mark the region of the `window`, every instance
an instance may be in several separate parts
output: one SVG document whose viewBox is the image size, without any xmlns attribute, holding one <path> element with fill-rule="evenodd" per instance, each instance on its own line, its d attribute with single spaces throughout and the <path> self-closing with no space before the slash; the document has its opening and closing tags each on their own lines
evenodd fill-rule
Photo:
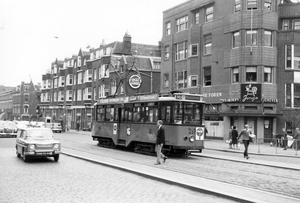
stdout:
<svg viewBox="0 0 300 203">
<path fill-rule="evenodd" d="M 300 69 L 300 45 L 285 45 L 285 68 L 288 69 Z"/>
<path fill-rule="evenodd" d="M 72 90 L 68 90 L 66 93 L 66 100 L 68 101 L 72 101 Z"/>
<path fill-rule="evenodd" d="M 94 81 L 98 80 L 97 79 L 97 69 L 98 68 L 94 69 Z"/>
<path fill-rule="evenodd" d="M 105 85 L 103 84 L 98 87 L 99 94 L 99 98 L 105 98 L 106 97 L 105 92 Z"/>
<path fill-rule="evenodd" d="M 91 69 L 87 70 L 86 71 L 85 77 L 86 75 L 85 79 L 85 82 L 91 82 L 93 77 L 93 70 Z"/>
<path fill-rule="evenodd" d="M 264 82 L 267 83 L 272 83 L 273 82 L 272 79 L 272 68 L 270 67 L 264 67 Z"/>
<path fill-rule="evenodd" d="M 235 48 L 240 47 L 241 43 L 240 33 L 238 32 L 234 32 L 233 35 L 233 48 Z"/>
<path fill-rule="evenodd" d="M 65 84 L 65 76 L 60 76 L 59 79 L 59 86 L 62 86 L 62 88 Z"/>
<path fill-rule="evenodd" d="M 241 0 L 235 0 L 235 12 L 239 12 L 241 9 Z"/>
<path fill-rule="evenodd" d="M 264 2 L 264 6 L 265 10 L 271 10 L 271 0 L 265 0 Z"/>
<path fill-rule="evenodd" d="M 171 24 L 172 23 L 168 22 L 166 24 L 166 36 L 169 36 L 171 33 Z"/>
<path fill-rule="evenodd" d="M 79 72 L 78 75 L 78 84 L 82 84 L 82 72 Z"/>
<path fill-rule="evenodd" d="M 205 22 L 211 22 L 213 19 L 213 6 L 206 8 L 205 13 Z"/>
<path fill-rule="evenodd" d="M 105 65 L 101 65 L 99 68 L 99 79 L 105 78 L 109 78 L 109 65 L 107 64 L 103 64 Z"/>
<path fill-rule="evenodd" d="M 176 72 L 175 75 L 175 84 L 178 90 L 179 89 L 187 88 L 187 71 L 179 71 L 181 72 Z"/>
<path fill-rule="evenodd" d="M 285 92 L 286 94 L 285 101 L 286 99 L 285 103 L 286 107 L 292 107 L 292 101 L 291 103 L 292 99 L 292 93 L 291 88 L 292 84 L 286 84 L 285 87 Z"/>
<path fill-rule="evenodd" d="M 198 76 L 196 75 L 191 75 L 189 76 L 188 77 L 188 87 L 197 87 L 198 83 Z"/>
<path fill-rule="evenodd" d="M 211 35 L 206 35 L 205 38 L 204 53 L 204 55 L 211 54 L 212 40 L 212 39 Z"/>
<path fill-rule="evenodd" d="M 175 57 L 175 61 L 177 61 L 182 60 L 187 58 L 187 42 L 186 41 L 176 44 L 175 45 L 176 50 Z"/>
<path fill-rule="evenodd" d="M 289 30 L 289 20 L 283 20 L 282 25 L 282 30 Z"/>
<path fill-rule="evenodd" d="M 211 67 L 204 67 L 204 86 L 210 86 L 211 84 Z"/>
<path fill-rule="evenodd" d="M 256 82 L 257 80 L 257 68 L 255 67 L 246 67 L 246 82 Z"/>
<path fill-rule="evenodd" d="M 184 17 L 177 19 L 176 20 L 176 32 L 178 32 L 188 29 L 188 16 L 184 16 Z"/>
<path fill-rule="evenodd" d="M 232 69 L 232 83 L 238 83 L 239 81 L 239 68 L 237 67 L 233 68 Z"/>
<path fill-rule="evenodd" d="M 169 46 L 165 46 L 165 60 L 169 60 L 169 55 L 170 53 Z"/>
<path fill-rule="evenodd" d="M 77 101 L 81 101 L 82 99 L 82 91 L 83 90 L 79 89 L 77 91 Z"/>
<path fill-rule="evenodd" d="M 153 69 L 156 70 L 160 70 L 161 68 L 161 62 L 154 61 L 153 64 Z"/>
<path fill-rule="evenodd" d="M 196 56 L 198 55 L 198 44 L 191 44 L 193 45 L 189 45 L 188 54 L 189 52 L 189 57 Z"/>
<path fill-rule="evenodd" d="M 72 85 L 73 83 L 73 75 L 72 74 L 68 74 L 67 77 L 67 85 Z"/>
<path fill-rule="evenodd" d="M 92 87 L 87 87 L 86 89 L 85 87 L 84 96 L 84 100 L 91 100 L 92 98 Z"/>
<path fill-rule="evenodd" d="M 250 31 L 252 30 L 247 30 L 246 33 L 246 46 L 256 46 L 257 44 L 257 30 L 254 30 Z"/>
<path fill-rule="evenodd" d="M 112 79 L 111 78 L 110 85 L 111 91 L 111 95 L 115 95 L 117 90 L 117 81 Z"/>
<path fill-rule="evenodd" d="M 78 67 L 81 67 L 81 56 L 78 56 L 77 63 Z"/>
<path fill-rule="evenodd" d="M 200 24 L 200 16 L 199 12 L 195 12 L 197 13 L 194 13 L 194 24 Z"/>
<path fill-rule="evenodd" d="M 270 31 L 264 31 L 264 45 L 267 46 L 272 47 L 273 43 L 272 45 L 272 32 Z"/>
<path fill-rule="evenodd" d="M 299 108 L 300 106 L 300 84 L 298 83 L 294 83 L 290 84 L 286 84 L 286 107 L 297 108 Z"/>
<path fill-rule="evenodd" d="M 166 72 L 163 76 L 163 87 L 169 87 L 169 74 L 167 73 Z"/>
<path fill-rule="evenodd" d="M 298 20 L 293 20 L 293 29 L 296 30 L 300 30 L 300 19 L 296 19 Z"/>
<path fill-rule="evenodd" d="M 253 9 L 253 10 L 257 9 L 257 0 L 247 0 L 247 10 L 249 10 Z"/>
</svg>

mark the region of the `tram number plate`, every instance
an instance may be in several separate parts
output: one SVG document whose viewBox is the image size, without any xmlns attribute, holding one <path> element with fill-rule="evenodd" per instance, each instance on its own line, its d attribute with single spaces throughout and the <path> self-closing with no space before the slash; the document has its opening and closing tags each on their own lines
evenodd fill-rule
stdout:
<svg viewBox="0 0 300 203">
<path fill-rule="evenodd" d="M 53 153 L 49 152 L 41 152 L 37 153 L 37 155 L 51 155 Z"/>
</svg>

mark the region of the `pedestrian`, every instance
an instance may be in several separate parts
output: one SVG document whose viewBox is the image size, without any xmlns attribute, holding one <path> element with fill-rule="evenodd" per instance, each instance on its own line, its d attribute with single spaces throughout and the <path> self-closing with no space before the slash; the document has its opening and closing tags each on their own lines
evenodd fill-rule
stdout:
<svg viewBox="0 0 300 203">
<path fill-rule="evenodd" d="M 229 145 L 229 149 L 232 149 L 232 136 L 233 126 L 231 126 L 229 132 L 228 141 Z"/>
<path fill-rule="evenodd" d="M 80 127 L 80 123 L 81 122 L 77 121 L 76 126 L 77 131 L 79 131 Z"/>
<path fill-rule="evenodd" d="M 245 129 L 242 130 L 238 137 L 239 140 L 241 137 L 245 147 L 244 154 L 244 158 L 249 159 L 248 153 L 248 149 L 250 142 L 250 134 L 252 133 L 249 128 L 249 126 L 248 124 L 245 125 Z"/>
<path fill-rule="evenodd" d="M 282 134 L 283 144 L 284 150 L 286 150 L 288 146 L 288 138 L 287 137 L 288 135 L 285 128 L 282 128 Z"/>
<path fill-rule="evenodd" d="M 233 130 L 232 128 L 232 143 L 233 149 L 239 149 L 238 146 L 238 138 L 237 140 L 238 136 L 238 131 L 236 130 L 236 126 L 232 126 Z"/>
<path fill-rule="evenodd" d="M 165 132 L 163 127 L 162 126 L 163 122 L 162 120 L 158 120 L 157 123 L 158 129 L 156 137 L 156 145 L 155 149 L 157 156 L 157 162 L 154 164 L 157 165 L 161 164 L 161 157 L 163 160 L 164 163 L 168 157 L 164 155 L 161 151 L 163 146 L 165 143 Z"/>
<path fill-rule="evenodd" d="M 300 132 L 299 128 L 297 128 L 295 129 L 296 133 L 293 137 L 294 141 L 293 146 L 294 149 L 298 150 L 300 148 L 299 143 L 300 145 Z"/>
</svg>

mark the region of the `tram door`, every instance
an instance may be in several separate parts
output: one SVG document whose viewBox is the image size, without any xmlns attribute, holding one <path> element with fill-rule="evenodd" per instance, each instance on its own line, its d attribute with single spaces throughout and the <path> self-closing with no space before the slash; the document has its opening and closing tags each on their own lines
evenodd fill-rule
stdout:
<svg viewBox="0 0 300 203">
<path fill-rule="evenodd" d="M 118 107 L 119 108 L 115 108 L 115 119 L 116 117 L 115 121 L 118 121 L 114 123 L 114 127 L 116 135 L 117 135 L 118 143 L 119 144 L 123 144 L 123 142 L 124 142 L 125 145 L 125 141 L 124 141 L 122 141 L 126 138 L 124 135 L 125 134 L 121 132 L 121 125 L 122 109 Z"/>
</svg>

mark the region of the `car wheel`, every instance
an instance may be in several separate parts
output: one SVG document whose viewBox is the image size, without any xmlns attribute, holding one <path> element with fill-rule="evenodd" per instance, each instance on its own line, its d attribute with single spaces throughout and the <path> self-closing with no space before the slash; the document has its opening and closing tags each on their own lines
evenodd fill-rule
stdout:
<svg viewBox="0 0 300 203">
<path fill-rule="evenodd" d="M 55 155 L 54 156 L 54 161 L 56 161 L 56 163 L 59 159 L 59 154 Z"/>
</svg>

